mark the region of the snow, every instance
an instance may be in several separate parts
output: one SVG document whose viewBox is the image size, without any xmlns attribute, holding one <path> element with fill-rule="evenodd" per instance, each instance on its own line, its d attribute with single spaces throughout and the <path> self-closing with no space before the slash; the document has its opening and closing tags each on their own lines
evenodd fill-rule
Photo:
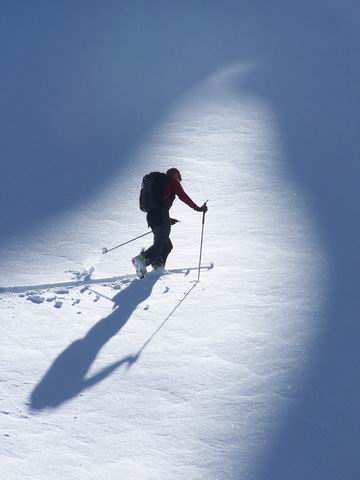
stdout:
<svg viewBox="0 0 360 480">
<path fill-rule="evenodd" d="M 266 1 L 183 4 L 108 2 L 107 6 L 51 5 L 44 1 L 30 7 L 20 2 L 3 2 L 1 19 L 4 102 L 0 116 L 1 182 L 0 294 L 2 353 L 0 358 L 1 388 L 0 474 L 8 480 L 112 479 L 304 480 L 359 479 L 359 447 L 358 316 L 358 186 L 358 68 L 357 55 L 359 6 L 354 2 L 306 2 L 295 6 L 278 0 L 269 9 Z M 164 272 L 149 272 L 143 281 L 135 277 L 130 259 L 151 242 L 150 235 L 108 252 L 114 247 L 148 231 L 144 217 L 137 204 L 142 175 L 152 170 L 163 171 L 174 165 L 181 170 L 185 190 L 199 205 L 208 199 L 200 278 L 197 282 L 202 215 L 176 200 L 170 215 L 182 221 L 172 227 L 173 251 Z"/>
</svg>

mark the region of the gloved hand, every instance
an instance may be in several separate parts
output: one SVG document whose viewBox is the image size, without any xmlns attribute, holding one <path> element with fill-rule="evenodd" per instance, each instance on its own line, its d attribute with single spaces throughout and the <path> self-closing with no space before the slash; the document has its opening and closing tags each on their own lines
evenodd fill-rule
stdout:
<svg viewBox="0 0 360 480">
<path fill-rule="evenodd" d="M 201 212 L 202 212 L 206 213 L 208 210 L 208 206 L 207 208 L 206 202 L 200 207 L 199 207 L 198 211 Z"/>
<path fill-rule="evenodd" d="M 170 219 L 171 225 L 173 225 L 179 222 L 179 220 L 171 218 Z"/>
</svg>

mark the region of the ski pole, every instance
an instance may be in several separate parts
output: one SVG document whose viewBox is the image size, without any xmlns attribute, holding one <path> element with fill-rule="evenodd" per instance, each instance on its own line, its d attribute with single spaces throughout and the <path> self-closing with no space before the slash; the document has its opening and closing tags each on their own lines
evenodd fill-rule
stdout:
<svg viewBox="0 0 360 480">
<path fill-rule="evenodd" d="M 102 252 L 104 254 L 105 254 L 113 250 L 125 245 L 138 239 L 151 233 L 153 232 L 149 231 L 130 240 L 116 246 L 108 249 L 109 248 L 103 247 Z"/>
<path fill-rule="evenodd" d="M 198 273 L 198 277 L 197 281 L 198 283 L 200 278 L 201 264 L 202 251 L 203 243 L 204 224 L 205 222 L 205 212 L 206 214 L 205 210 L 203 213 L 202 220 L 202 225 L 201 238 L 200 249 L 199 262 Z M 203 204 L 206 205 L 207 201 Z"/>
<path fill-rule="evenodd" d="M 153 232 L 151 231 L 149 231 L 132 239 L 109 249 L 105 247 L 102 248 L 102 253 L 105 254 L 113 250 L 132 242 Z M 171 224 L 173 225 L 177 223 L 180 223 L 180 221 L 176 219 L 169 219 L 171 220 Z"/>
</svg>

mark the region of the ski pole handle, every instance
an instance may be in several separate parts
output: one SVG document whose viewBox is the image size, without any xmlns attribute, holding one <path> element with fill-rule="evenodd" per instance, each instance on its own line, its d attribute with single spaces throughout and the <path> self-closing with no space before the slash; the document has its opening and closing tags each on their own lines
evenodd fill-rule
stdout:
<svg viewBox="0 0 360 480">
<path fill-rule="evenodd" d="M 202 223 L 204 226 L 205 221 L 205 217 L 206 211 L 203 211 Z M 207 206 L 207 202 L 210 200 L 206 200 L 203 205 L 203 206 Z"/>
</svg>

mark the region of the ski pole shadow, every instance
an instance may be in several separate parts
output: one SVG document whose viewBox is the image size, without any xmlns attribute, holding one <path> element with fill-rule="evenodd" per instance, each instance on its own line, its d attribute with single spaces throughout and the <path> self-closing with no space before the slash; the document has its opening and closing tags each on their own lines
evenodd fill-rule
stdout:
<svg viewBox="0 0 360 480">
<path fill-rule="evenodd" d="M 128 368 L 137 360 L 139 355 L 130 355 L 108 366 L 95 375 L 88 378 L 87 374 L 102 347 L 123 328 L 138 305 L 147 299 L 160 276 L 150 276 L 140 281 L 136 279 L 132 281 L 130 285 L 122 290 L 113 298 L 114 306 L 113 312 L 107 317 L 102 319 L 91 328 L 84 337 L 75 341 L 64 350 L 55 360 L 49 369 L 32 392 L 30 398 L 30 408 L 35 411 L 55 408 L 105 379 L 121 366 L 125 364 Z"/>
<path fill-rule="evenodd" d="M 138 359 L 147 346 L 149 345 L 154 338 L 174 314 L 175 312 L 192 292 L 198 284 L 199 282 L 200 281 L 196 280 L 191 288 L 185 293 L 183 297 L 168 315 L 162 322 L 149 338 L 146 341 L 141 347 L 138 351 L 133 357 L 134 358 Z M 124 361 L 125 359 L 121 360 Z"/>
</svg>

